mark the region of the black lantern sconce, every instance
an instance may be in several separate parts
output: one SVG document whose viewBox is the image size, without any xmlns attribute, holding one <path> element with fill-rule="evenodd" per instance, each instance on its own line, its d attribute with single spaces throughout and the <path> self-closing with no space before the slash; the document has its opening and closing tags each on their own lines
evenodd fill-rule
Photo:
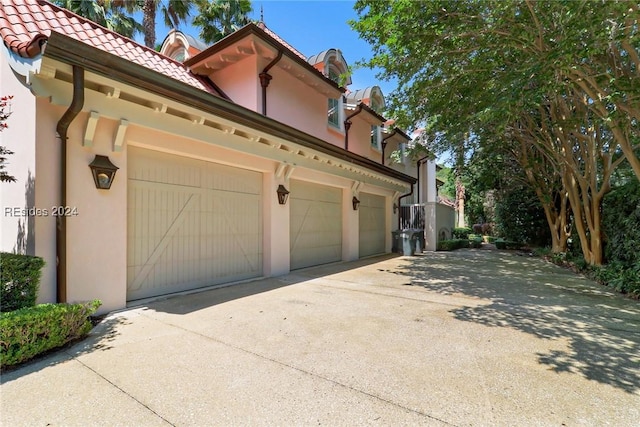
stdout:
<svg viewBox="0 0 640 427">
<path fill-rule="evenodd" d="M 398 209 L 398 206 L 395 202 L 393 205 L 393 212 L 394 214 L 397 213 Z"/>
<path fill-rule="evenodd" d="M 359 204 L 360 204 L 360 200 L 358 200 L 354 195 L 352 199 L 353 210 L 358 210 Z"/>
<path fill-rule="evenodd" d="M 112 163 L 107 156 L 96 155 L 93 161 L 89 164 L 93 177 L 96 188 L 108 190 L 112 185 L 116 172 L 119 168 Z"/>
<path fill-rule="evenodd" d="M 278 201 L 280 205 L 285 205 L 287 201 L 289 195 L 289 191 L 283 186 L 285 185 L 280 184 L 277 190 Z"/>
</svg>

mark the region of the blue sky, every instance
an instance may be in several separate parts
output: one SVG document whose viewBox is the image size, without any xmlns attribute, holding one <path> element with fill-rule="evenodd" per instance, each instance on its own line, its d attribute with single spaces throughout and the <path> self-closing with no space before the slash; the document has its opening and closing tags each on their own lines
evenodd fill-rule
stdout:
<svg viewBox="0 0 640 427">
<path fill-rule="evenodd" d="M 252 0 L 253 11 L 250 15 L 251 19 L 259 20 L 261 5 L 264 11 L 264 21 L 268 27 L 295 48 L 308 57 L 330 48 L 336 48 L 341 50 L 348 64 L 353 65 L 362 58 L 370 58 L 372 55 L 370 46 L 364 41 L 358 38 L 358 34 L 346 23 L 350 19 L 357 19 L 357 14 L 353 9 L 354 1 L 292 0 Z M 353 91 L 371 86 L 379 85 L 386 97 L 395 87 L 395 83 L 378 80 L 375 76 L 376 72 L 367 68 L 360 68 L 355 70 L 352 76 L 352 85 L 348 88 Z M 199 27 L 188 27 L 180 29 L 194 37 L 198 37 Z M 157 41 L 161 42 L 167 34 L 167 29 L 158 27 L 157 34 Z"/>
</svg>

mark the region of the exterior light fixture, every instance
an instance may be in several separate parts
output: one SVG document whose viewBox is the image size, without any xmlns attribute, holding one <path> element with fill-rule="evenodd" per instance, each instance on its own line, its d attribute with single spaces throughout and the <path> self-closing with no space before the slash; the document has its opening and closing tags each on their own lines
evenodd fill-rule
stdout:
<svg viewBox="0 0 640 427">
<path fill-rule="evenodd" d="M 398 209 L 398 206 L 395 202 L 393 205 L 393 212 L 394 214 L 397 213 Z"/>
<path fill-rule="evenodd" d="M 112 185 L 116 172 L 119 168 L 112 163 L 107 156 L 96 155 L 93 161 L 89 164 L 93 177 L 96 188 L 108 190 Z"/>
<path fill-rule="evenodd" d="M 358 200 L 354 195 L 352 199 L 353 210 L 358 210 L 359 204 L 360 204 L 360 200 Z"/>
<path fill-rule="evenodd" d="M 280 184 L 277 190 L 278 201 L 280 205 L 285 205 L 287 201 L 289 195 L 289 191 L 283 186 L 285 185 Z"/>
</svg>

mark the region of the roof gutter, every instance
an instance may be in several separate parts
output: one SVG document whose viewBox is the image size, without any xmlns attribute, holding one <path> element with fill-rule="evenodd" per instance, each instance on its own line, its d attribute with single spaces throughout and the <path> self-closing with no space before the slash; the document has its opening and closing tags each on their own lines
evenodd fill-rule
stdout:
<svg viewBox="0 0 640 427">
<path fill-rule="evenodd" d="M 344 149 L 347 150 L 349 146 L 348 141 L 349 130 L 352 124 L 353 123 L 349 120 L 352 118 L 361 113 L 363 109 L 363 104 L 361 103 L 360 102 L 356 108 L 356 111 L 351 114 L 344 119 L 345 135 L 345 145 Z"/>
<path fill-rule="evenodd" d="M 260 82 L 262 89 L 262 114 L 266 116 L 267 114 L 267 88 L 269 84 L 273 77 L 267 72 L 281 59 L 283 54 L 282 50 L 278 50 L 278 54 L 263 70 L 259 75 Z"/>
<path fill-rule="evenodd" d="M 70 125 L 82 109 L 84 104 L 84 69 L 78 65 L 73 65 L 73 96 L 72 101 L 68 108 L 58 122 L 56 128 L 57 134 L 60 139 L 60 206 L 67 206 L 67 132 Z M 56 301 L 59 303 L 67 302 L 67 269 L 66 260 L 67 250 L 66 227 L 66 218 L 63 214 L 56 217 L 56 254 L 57 258 L 56 279 Z"/>
<path fill-rule="evenodd" d="M 393 132 L 389 135 L 383 138 L 381 142 L 382 152 L 382 165 L 386 164 L 385 163 L 385 149 L 387 145 L 386 141 L 394 136 L 398 133 L 398 129 L 394 128 Z"/>
<path fill-rule="evenodd" d="M 417 180 L 416 184 L 418 188 L 418 205 L 420 202 L 420 189 L 419 185 L 420 179 L 420 167 L 421 163 L 424 163 L 424 161 L 429 159 L 430 156 L 426 155 L 428 156 L 423 157 L 417 161 Z"/>
<path fill-rule="evenodd" d="M 166 98 L 175 100 L 182 104 L 239 124 L 270 135 L 277 138 L 281 138 L 333 157 L 341 161 L 365 168 L 380 174 L 411 184 L 415 182 L 415 178 L 382 165 L 363 156 L 346 151 L 342 148 L 244 107 L 164 75 L 148 68 L 112 54 L 90 46 L 63 34 L 52 32 L 43 56 L 73 65 L 79 65 L 87 70 Z"/>
</svg>

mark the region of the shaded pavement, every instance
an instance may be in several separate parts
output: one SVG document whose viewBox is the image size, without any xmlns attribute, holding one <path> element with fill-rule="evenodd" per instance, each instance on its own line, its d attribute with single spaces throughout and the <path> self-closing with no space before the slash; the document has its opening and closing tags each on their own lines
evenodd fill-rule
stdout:
<svg viewBox="0 0 640 427">
<path fill-rule="evenodd" d="M 83 342 L 1 376 L 1 425 L 194 425 L 352 425 L 560 426 L 589 425 L 640 426 L 640 303 L 625 298 L 571 272 L 540 260 L 500 251 L 462 250 L 407 257 L 388 256 L 297 271 L 290 275 L 160 300 L 109 315 Z"/>
</svg>

